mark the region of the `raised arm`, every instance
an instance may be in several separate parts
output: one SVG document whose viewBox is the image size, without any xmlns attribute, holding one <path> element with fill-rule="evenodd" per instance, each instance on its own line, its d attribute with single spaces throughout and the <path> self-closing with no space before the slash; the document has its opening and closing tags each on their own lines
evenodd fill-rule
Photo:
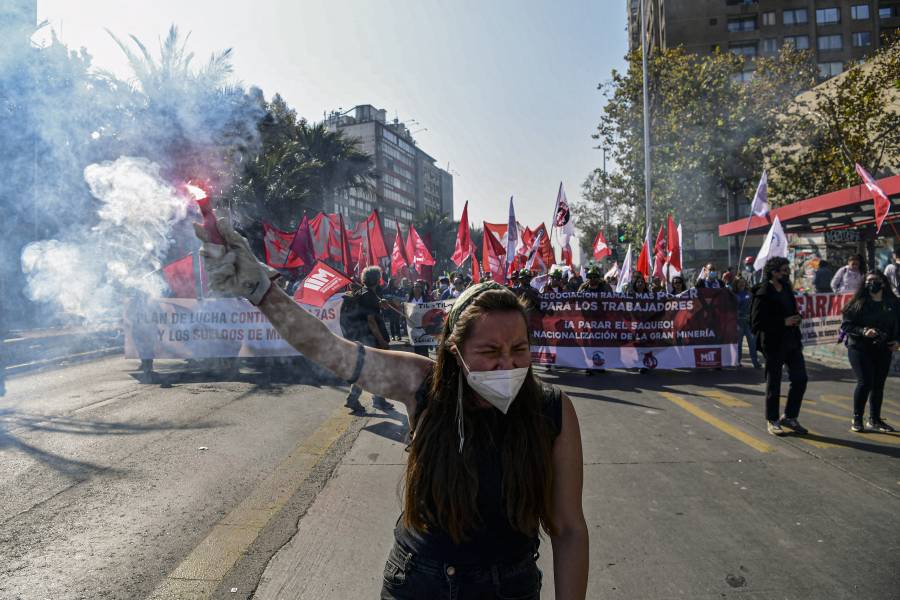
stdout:
<svg viewBox="0 0 900 600">
<path fill-rule="evenodd" d="M 412 415 L 415 401 L 415 393 L 433 364 L 430 359 L 412 353 L 383 350 L 365 347 L 361 357 L 358 345 L 332 333 L 323 322 L 303 309 L 279 287 L 271 284 L 268 269 L 257 261 L 245 239 L 237 233 L 225 219 L 219 219 L 218 227 L 227 246 L 209 243 L 207 233 L 200 227 L 195 227 L 196 234 L 204 243 L 201 251 L 212 289 L 246 297 L 265 314 L 273 326 L 288 343 L 309 359 L 328 369 L 344 380 L 351 380 L 361 359 L 361 367 L 356 384 L 374 394 L 404 402 Z"/>
<path fill-rule="evenodd" d="M 582 446 L 578 419 L 570 399 L 563 393 L 562 398 L 562 425 L 560 434 L 556 438 L 552 452 L 552 459 L 554 474 L 552 486 L 553 510 L 553 519 L 556 530 L 551 537 L 553 552 L 555 591 L 558 600 L 582 600 L 586 597 L 589 563 L 589 535 L 582 509 L 583 463 Z"/>
</svg>

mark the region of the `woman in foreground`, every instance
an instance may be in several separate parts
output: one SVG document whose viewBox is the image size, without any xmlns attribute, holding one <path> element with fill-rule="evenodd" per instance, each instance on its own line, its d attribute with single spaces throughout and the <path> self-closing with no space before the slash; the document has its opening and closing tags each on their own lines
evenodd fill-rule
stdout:
<svg viewBox="0 0 900 600">
<path fill-rule="evenodd" d="M 540 598 L 541 574 L 536 565 L 540 532 L 548 533 L 553 547 L 555 591 L 558 600 L 585 598 L 588 569 L 588 533 L 582 510 L 582 452 L 578 420 L 570 400 L 556 388 L 541 383 L 532 373 L 526 315 L 514 294 L 501 285 L 490 282 L 472 286 L 458 298 L 446 320 L 435 360 L 410 353 L 368 348 L 332 334 L 327 327 L 270 282 L 270 270 L 258 262 L 246 242 L 223 218 L 217 223 L 226 245 L 212 244 L 202 227 L 196 227 L 210 283 L 215 290 L 244 296 L 259 308 L 287 342 L 307 357 L 373 394 L 405 403 L 409 415 L 412 438 L 404 481 L 403 512 L 394 531 L 395 541 L 384 569 L 382 599 Z"/>
</svg>

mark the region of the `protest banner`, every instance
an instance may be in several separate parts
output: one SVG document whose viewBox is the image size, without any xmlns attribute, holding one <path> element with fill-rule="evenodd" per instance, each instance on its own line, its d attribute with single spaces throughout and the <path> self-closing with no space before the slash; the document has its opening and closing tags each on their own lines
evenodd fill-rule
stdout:
<svg viewBox="0 0 900 600">
<path fill-rule="evenodd" d="M 846 305 L 852 298 L 852 294 L 795 294 L 799 314 L 802 318 L 801 325 L 801 335 L 802 343 L 806 346 L 821 345 L 837 342 L 842 320 L 842 311 Z"/>
<path fill-rule="evenodd" d="M 404 303 L 404 311 L 406 318 L 408 334 L 411 345 L 416 346 L 436 347 L 437 339 L 441 331 L 448 312 L 453 305 L 454 299 L 445 301 L 437 301 L 418 304 L 412 303 Z"/>
<path fill-rule="evenodd" d="M 246 300 L 238 298 L 196 299 L 174 298 L 160 298 L 144 301 L 133 301 L 127 305 L 123 324 L 125 336 L 125 358 L 151 358 L 155 359 L 178 358 L 185 359 L 239 357 L 295 356 L 300 354 L 283 340 L 264 314 Z M 299 305 L 318 318 L 335 334 L 340 335 L 340 313 L 344 297 L 338 295 L 330 298 L 322 307 Z"/>
<path fill-rule="evenodd" d="M 637 368 L 658 369 L 685 368 L 715 368 L 736 365 L 737 355 L 736 300 L 729 291 L 720 289 L 693 289 L 680 295 L 582 292 L 542 294 L 538 308 L 529 316 L 533 363 L 576 368 Z"/>
</svg>

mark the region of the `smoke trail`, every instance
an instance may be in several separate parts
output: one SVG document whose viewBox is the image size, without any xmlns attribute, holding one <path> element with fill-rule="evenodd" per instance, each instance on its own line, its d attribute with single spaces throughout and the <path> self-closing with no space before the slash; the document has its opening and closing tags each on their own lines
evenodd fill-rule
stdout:
<svg viewBox="0 0 900 600">
<path fill-rule="evenodd" d="M 15 327 L 40 326 L 74 320 L 96 321 L 119 317 L 127 297 L 136 294 L 155 296 L 164 292 L 164 282 L 157 269 L 197 248 L 189 225 L 187 202 L 174 189 L 192 178 L 207 181 L 214 190 L 226 190 L 240 173 L 242 157 L 258 144 L 258 123 L 264 114 L 262 93 L 254 89 L 247 91 L 230 83 L 230 50 L 214 55 L 207 64 L 192 68 L 191 56 L 175 26 L 161 43 L 159 59 L 155 59 L 138 40 L 132 40 L 140 51 L 132 52 L 121 41 L 136 78 L 129 84 L 95 68 L 87 51 L 71 52 L 53 35 L 51 45 L 39 48 L 28 43 L 35 26 L 27 16 L 0 12 L 0 32 L 14 32 L 17 43 L 0 45 L 0 168 L 4 173 L 0 186 L 0 310 Z"/>
<path fill-rule="evenodd" d="M 99 223 L 88 230 L 74 230 L 67 239 L 32 242 L 22 252 L 22 268 L 27 277 L 29 297 L 35 301 L 54 303 L 67 313 L 93 321 L 114 315 L 121 310 L 123 296 L 136 292 L 150 296 L 159 296 L 166 285 L 156 270 L 161 267 L 171 243 L 170 233 L 174 225 L 187 216 L 187 201 L 161 178 L 159 165 L 143 158 L 122 157 L 114 161 L 90 165 L 84 171 L 85 180 L 98 204 L 96 212 Z"/>
</svg>

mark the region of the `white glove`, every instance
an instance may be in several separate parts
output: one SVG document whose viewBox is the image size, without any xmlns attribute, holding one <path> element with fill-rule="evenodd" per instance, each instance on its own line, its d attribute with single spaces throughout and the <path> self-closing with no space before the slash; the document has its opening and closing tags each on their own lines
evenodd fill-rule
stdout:
<svg viewBox="0 0 900 600">
<path fill-rule="evenodd" d="M 255 305 L 259 305 L 272 284 L 271 281 L 278 275 L 276 271 L 259 262 L 253 253 L 246 239 L 236 232 L 226 218 L 220 217 L 217 221 L 217 229 L 227 245 L 210 243 L 208 234 L 201 224 L 194 223 L 196 236 L 203 242 L 200 252 L 211 289 L 226 294 L 245 297 Z"/>
</svg>

